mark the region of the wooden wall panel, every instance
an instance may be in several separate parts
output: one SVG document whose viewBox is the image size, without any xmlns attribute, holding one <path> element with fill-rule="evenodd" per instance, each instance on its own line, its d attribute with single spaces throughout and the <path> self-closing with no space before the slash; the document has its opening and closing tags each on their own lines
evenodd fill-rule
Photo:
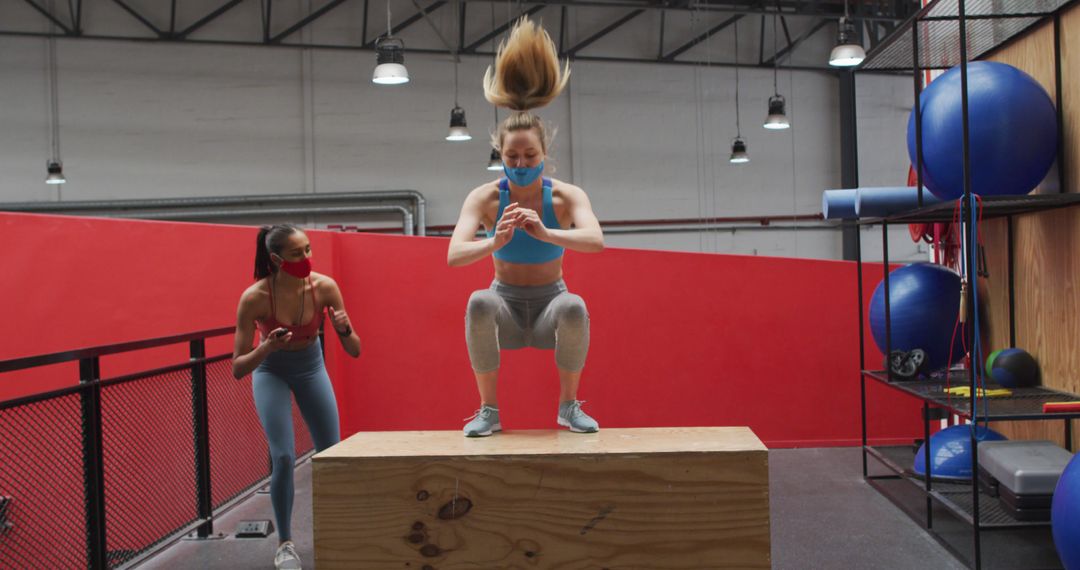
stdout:
<svg viewBox="0 0 1080 570">
<path fill-rule="evenodd" d="M 1052 19 L 1048 19 L 1040 24 L 1033 27 L 1021 38 L 1015 40 L 996 50 L 984 59 L 1010 64 L 1024 71 L 1033 77 L 1045 88 L 1052 99 L 1056 96 L 1055 83 L 1055 75 L 1053 55 L 1054 47 L 1054 28 Z"/>
<path fill-rule="evenodd" d="M 986 299 L 986 310 L 982 317 L 988 321 L 982 328 L 989 334 L 984 340 L 987 344 L 986 353 L 1010 346 L 1009 323 L 1008 264 L 1008 251 L 1007 247 L 1008 229 L 1007 219 L 1002 218 L 985 222 L 980 229 L 986 249 L 986 260 L 989 277 L 983 281 L 987 290 L 980 289 L 981 299 Z"/>
<path fill-rule="evenodd" d="M 1052 101 L 1056 101 L 1056 88 L 1054 52 L 1055 48 L 1053 19 L 1048 20 L 1028 31 L 1027 35 L 998 50 L 986 59 L 1012 65 L 1030 75 L 1046 90 Z M 1032 193 L 1056 193 L 1058 189 L 1058 181 L 1054 180 L 1035 189 Z M 1022 136 L 1019 132 L 1007 136 Z"/>
<path fill-rule="evenodd" d="M 1069 192 L 1080 192 L 1080 5 L 1075 4 L 1061 15 L 1061 30 L 1062 106 L 1064 117 L 1064 140 L 1067 186 Z"/>
<path fill-rule="evenodd" d="M 1040 361 L 1044 385 L 1080 394 L 1080 288 L 1075 284 L 1080 277 L 1080 207 L 1023 216 L 1014 219 L 1017 346 L 1030 352 Z M 1080 192 L 1077 167 L 1080 163 L 1080 4 L 1062 14 L 1060 31 L 1062 82 L 1063 137 L 1065 150 L 1066 192 Z M 1051 96 L 1055 98 L 1054 24 L 1051 18 L 1017 41 L 1012 42 L 988 58 L 1018 67 L 1038 80 Z M 1001 221 L 986 224 L 983 229 L 991 275 L 989 344 L 994 350 L 1008 345 L 1007 276 L 1001 273 L 1007 266 L 1006 224 Z M 994 426 L 1012 439 L 1047 439 L 1064 443 L 1063 421 L 1002 423 Z M 1058 191 L 1056 181 L 1036 191 Z"/>
</svg>

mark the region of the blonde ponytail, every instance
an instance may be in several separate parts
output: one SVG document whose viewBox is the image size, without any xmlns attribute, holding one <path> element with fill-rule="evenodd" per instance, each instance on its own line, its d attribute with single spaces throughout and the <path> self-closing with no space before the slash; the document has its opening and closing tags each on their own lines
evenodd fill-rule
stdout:
<svg viewBox="0 0 1080 570">
<path fill-rule="evenodd" d="M 521 18 L 514 26 L 508 39 L 499 45 L 494 68 L 489 67 L 484 78 L 485 98 L 494 105 L 517 111 L 526 111 L 544 106 L 550 103 L 562 92 L 570 76 L 569 63 L 560 66 L 555 45 L 546 30 L 529 20 L 527 16 Z"/>
</svg>

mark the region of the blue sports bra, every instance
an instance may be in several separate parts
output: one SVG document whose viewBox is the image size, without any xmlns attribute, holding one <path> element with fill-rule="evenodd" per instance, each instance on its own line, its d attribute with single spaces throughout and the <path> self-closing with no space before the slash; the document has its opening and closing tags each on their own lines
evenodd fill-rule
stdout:
<svg viewBox="0 0 1080 570">
<path fill-rule="evenodd" d="M 522 229 L 517 228 L 509 242 L 494 253 L 495 258 L 504 261 L 521 264 L 536 264 L 548 262 L 563 256 L 564 248 L 560 246 L 536 239 Z M 543 178 L 541 220 L 545 227 L 553 229 L 561 228 L 553 207 L 551 179 Z M 504 210 L 510 204 L 510 191 L 508 179 L 503 178 L 499 183 L 499 192 L 500 202 L 495 224 L 501 220 Z M 494 227 L 487 232 L 488 238 L 495 235 Z"/>
</svg>

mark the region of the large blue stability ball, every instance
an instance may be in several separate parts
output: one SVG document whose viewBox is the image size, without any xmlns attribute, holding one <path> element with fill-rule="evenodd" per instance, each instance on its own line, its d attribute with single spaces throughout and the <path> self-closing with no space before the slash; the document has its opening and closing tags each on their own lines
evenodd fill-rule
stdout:
<svg viewBox="0 0 1080 570">
<path fill-rule="evenodd" d="M 972 192 L 983 196 L 1028 194 L 1044 179 L 1056 157 L 1057 149 L 1057 114 L 1049 95 L 1032 77 L 1009 65 L 990 61 L 976 61 L 968 64 L 969 124 Z M 933 81 L 921 94 L 924 185 L 941 199 L 956 199 L 963 195 L 962 110 L 960 68 L 955 67 Z M 916 164 L 915 111 L 909 117 L 907 137 L 909 155 L 912 165 Z"/>
<path fill-rule="evenodd" d="M 1074 456 L 1063 472 L 1058 482 L 1053 496 L 1051 517 L 1053 538 L 1060 558 L 1067 570 L 1080 570 L 1080 461 L 1079 456 Z"/>
<path fill-rule="evenodd" d="M 971 441 L 972 425 L 953 425 L 930 436 L 931 477 L 952 480 L 972 480 Z M 981 426 L 975 428 L 977 442 L 1005 440 L 1005 436 L 989 428 Z M 925 443 L 919 448 L 914 461 L 914 473 L 925 476 L 926 472 L 925 453 Z"/>
<path fill-rule="evenodd" d="M 891 350 L 909 351 L 918 348 L 926 352 L 926 370 L 931 371 L 945 368 L 962 357 L 962 344 L 958 333 L 953 349 L 953 362 L 949 362 L 950 345 L 959 311 L 961 282 L 959 274 L 952 270 L 939 265 L 927 263 L 914 263 L 890 272 L 889 285 L 890 298 Z M 886 352 L 884 279 L 877 287 L 871 299 L 869 315 L 871 329 L 875 343 L 882 352 Z"/>
</svg>

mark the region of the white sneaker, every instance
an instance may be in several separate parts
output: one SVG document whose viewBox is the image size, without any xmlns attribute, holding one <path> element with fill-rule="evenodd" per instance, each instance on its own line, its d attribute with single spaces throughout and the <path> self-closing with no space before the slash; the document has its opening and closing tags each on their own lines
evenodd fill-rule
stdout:
<svg viewBox="0 0 1080 570">
<path fill-rule="evenodd" d="M 470 420 L 463 429 L 465 437 L 484 437 L 492 435 L 495 432 L 501 431 L 501 424 L 499 418 L 499 410 L 494 407 L 486 405 L 482 405 L 481 409 L 476 411 L 472 418 L 465 418 Z"/>
<path fill-rule="evenodd" d="M 598 422 L 581 410 L 581 405 L 585 401 L 575 400 L 572 400 L 560 403 L 557 419 L 558 425 L 568 427 L 572 432 L 581 433 L 596 433 L 599 429 Z"/>
<path fill-rule="evenodd" d="M 290 541 L 286 541 L 279 546 L 275 555 L 274 562 L 276 570 L 301 570 L 301 564 L 299 556 L 296 552 L 294 543 Z"/>
</svg>

